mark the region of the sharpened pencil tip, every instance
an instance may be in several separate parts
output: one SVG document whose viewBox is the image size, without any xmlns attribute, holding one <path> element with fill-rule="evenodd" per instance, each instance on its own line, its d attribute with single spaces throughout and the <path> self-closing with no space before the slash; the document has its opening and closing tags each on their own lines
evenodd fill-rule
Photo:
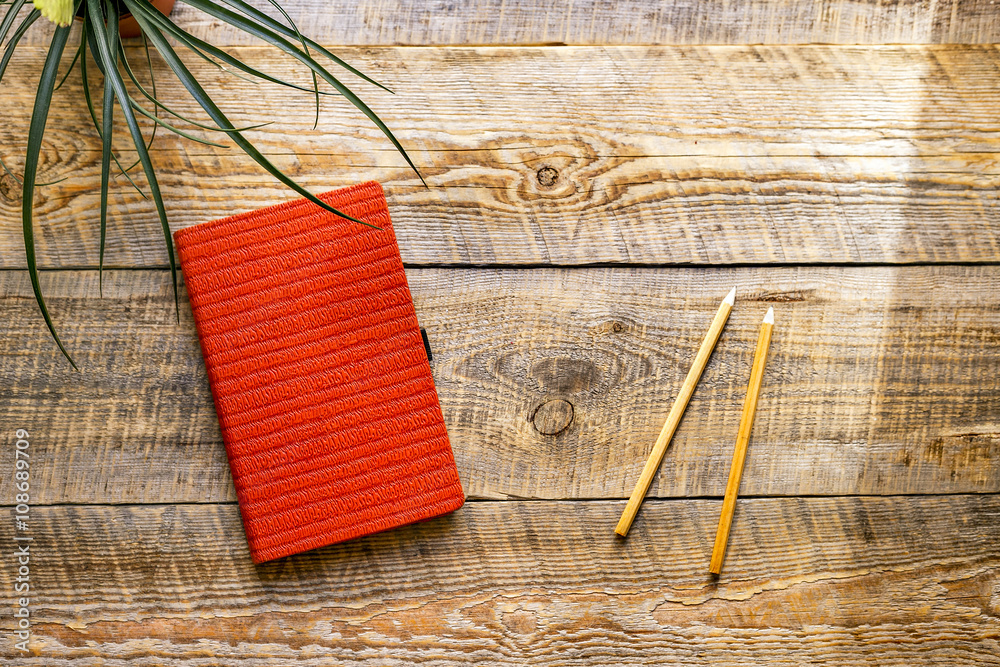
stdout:
<svg viewBox="0 0 1000 667">
<path fill-rule="evenodd" d="M 728 303 L 730 306 L 734 305 L 736 292 L 736 288 L 734 286 L 732 289 L 724 299 L 724 303 Z"/>
<path fill-rule="evenodd" d="M 775 323 L 774 322 L 774 314 L 773 307 L 769 307 L 768 311 L 764 317 L 763 322 L 771 324 Z"/>
</svg>

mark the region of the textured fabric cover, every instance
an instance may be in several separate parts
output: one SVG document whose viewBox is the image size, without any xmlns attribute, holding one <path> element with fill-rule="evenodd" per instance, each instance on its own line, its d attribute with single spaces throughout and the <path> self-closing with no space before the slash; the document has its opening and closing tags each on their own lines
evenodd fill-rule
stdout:
<svg viewBox="0 0 1000 667">
<path fill-rule="evenodd" d="M 462 506 L 464 498 L 382 188 L 371 182 L 320 195 L 321 199 L 348 214 L 383 228 L 381 232 L 343 219 L 304 199 L 183 229 L 174 234 L 253 561 L 258 563 L 441 515 Z"/>
</svg>

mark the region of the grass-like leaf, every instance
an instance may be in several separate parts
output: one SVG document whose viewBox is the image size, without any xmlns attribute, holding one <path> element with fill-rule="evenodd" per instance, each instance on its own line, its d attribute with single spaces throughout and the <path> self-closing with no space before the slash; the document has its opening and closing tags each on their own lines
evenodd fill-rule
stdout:
<svg viewBox="0 0 1000 667">
<path fill-rule="evenodd" d="M 294 21 L 281 6 L 276 0 L 268 0 L 268 2 L 280 12 L 293 30 L 304 52 L 308 55 L 310 54 L 308 44 L 298 29 Z M 313 85 L 315 101 L 315 110 L 313 130 L 317 129 L 320 113 L 320 92 L 318 78 L 315 72 L 311 72 L 311 77 Z"/>
<path fill-rule="evenodd" d="M 56 86 L 54 90 L 58 91 L 64 84 L 72 72 L 74 67 L 79 59 L 85 52 L 86 44 L 82 38 L 73 60 L 67 68 L 64 76 Z"/>
<path fill-rule="evenodd" d="M 230 135 L 234 142 L 248 155 L 279 181 L 321 207 L 340 216 L 366 226 L 378 229 L 378 227 L 343 213 L 310 193 L 287 176 L 276 167 L 235 129 L 233 125 L 193 76 L 178 56 L 164 36 L 149 20 L 149 14 L 156 10 L 149 10 L 135 0 L 124 0 L 129 10 L 140 25 L 150 41 L 194 99 L 220 128 L 231 130 Z"/>
<path fill-rule="evenodd" d="M 231 130 L 223 130 L 217 127 L 201 123 L 182 115 L 163 104 L 156 98 L 155 89 L 151 93 L 139 82 L 129 64 L 122 46 L 120 44 L 119 51 L 124 70 L 138 91 L 157 108 L 162 109 L 185 122 L 205 130 L 217 132 L 227 132 Z M 180 131 L 164 122 L 158 123 L 186 138 L 211 145 L 226 148 L 227 146 L 197 138 Z M 231 131 L 247 131 L 261 128 L 272 124 L 272 121 L 235 129 Z M 134 102 L 133 107 L 140 111 L 141 107 Z M 139 113 L 147 113 L 142 109 Z M 153 120 L 158 120 L 155 116 Z"/>
<path fill-rule="evenodd" d="M 368 82 L 392 92 L 306 36 L 276 0 L 266 0 L 283 17 L 287 25 L 242 0 L 184 0 L 188 4 L 290 55 L 309 69 L 313 85 L 307 88 L 262 72 L 217 47 L 184 31 L 145 0 L 75 0 L 76 9 L 85 4 L 81 42 L 64 76 L 59 80 L 59 65 L 68 39 L 69 27 L 56 28 L 42 71 L 29 130 L 24 172 L 23 186 L 22 223 L 29 274 L 36 301 L 54 341 L 73 366 L 78 368 L 58 336 L 39 287 L 33 231 L 33 189 L 43 184 L 37 182 L 39 155 L 53 92 L 64 85 L 78 60 L 86 105 L 102 145 L 99 284 L 102 293 L 112 161 L 142 197 L 153 199 L 167 248 L 177 319 L 179 315 L 177 264 L 163 199 L 149 155 L 160 126 L 188 139 L 215 146 L 225 146 L 184 131 L 160 117 L 160 110 L 202 130 L 224 133 L 246 154 L 280 182 L 318 206 L 341 217 L 375 229 L 380 228 L 340 211 L 308 192 L 269 161 L 242 133 L 270 123 L 236 128 L 198 82 L 175 52 L 173 43 L 183 47 L 226 73 L 255 83 L 266 81 L 311 94 L 315 104 L 314 129 L 318 126 L 321 95 L 342 95 L 380 129 L 424 183 L 423 178 L 398 140 L 368 105 L 317 61 L 321 56 Z M 210 125 L 182 116 L 159 100 L 149 44 L 159 52 L 163 60 L 214 125 Z M 42 15 L 33 8 L 15 28 L 19 11 L 31 4 L 26 0 L 0 0 L 0 8 L 6 8 L 0 23 L 0 46 L 13 30 L 0 59 L 1 80 L 23 35 Z M 140 25 L 152 92 L 136 78 L 118 32 L 119 10 L 126 8 Z M 113 141 L 116 104 L 121 111 L 137 153 L 136 162 L 126 169 L 115 154 Z M 86 50 L 90 51 L 104 76 L 101 121 L 97 117 L 88 79 Z M 147 178 L 150 197 L 138 186 L 128 172 L 140 164 Z M 153 105 L 149 110 L 133 97 L 119 68 L 123 68 L 135 90 Z M 147 143 L 135 115 L 147 116 L 153 123 Z M 320 79 L 332 87 L 334 92 L 320 89 Z M 11 173 L 7 166 L 0 161 L 0 167 Z"/>
<path fill-rule="evenodd" d="M 95 35 L 94 42 L 98 50 L 94 55 L 102 62 L 105 77 L 110 79 L 119 105 L 127 124 L 144 170 L 157 211 L 166 243 L 171 274 L 176 315 L 179 322 L 179 303 L 176 262 L 172 239 L 158 182 L 147 151 L 142 134 L 132 109 L 129 96 L 123 80 L 117 68 L 117 49 L 113 47 L 117 42 L 117 28 L 118 16 L 117 7 L 113 0 L 109 0 L 106 4 L 108 12 L 108 24 L 114 23 L 115 41 L 109 41 L 109 28 L 104 25 L 104 17 L 101 11 L 101 0 L 85 0 L 90 20 L 90 25 Z"/>
<path fill-rule="evenodd" d="M 0 24 L 0 44 L 2 44 L 8 32 L 21 8 L 25 5 L 26 0 L 14 0 L 4 17 L 3 21 Z"/>
<path fill-rule="evenodd" d="M 426 187 L 425 181 L 402 146 L 382 120 L 352 91 L 313 59 L 289 42 L 276 32 L 241 15 L 219 6 L 210 0 L 183 0 L 188 4 L 208 14 L 226 22 L 276 47 L 300 61 L 331 85 L 369 118 L 393 144 Z M 136 0 L 126 0 L 128 7 L 135 13 L 131 8 L 137 5 Z"/>
<path fill-rule="evenodd" d="M 37 173 L 39 156 L 48 114 L 60 62 L 70 31 L 70 27 L 56 27 L 42 71 L 34 103 L 27 144 L 22 191 L 22 223 L 28 272 L 34 295 L 45 322 L 56 344 L 72 365 L 74 369 L 78 368 L 57 334 L 40 288 L 35 251 L 32 217 L 33 211 L 33 194 Z"/>
<path fill-rule="evenodd" d="M 246 64 L 223 50 L 188 33 L 164 16 L 158 12 L 149 11 L 148 20 L 163 31 L 176 39 L 184 46 L 203 59 L 219 68 L 221 66 L 212 59 L 214 58 L 262 80 L 305 92 L 314 92 L 312 89 L 297 85 L 264 73 Z M 320 94 L 329 95 L 334 94 L 320 90 Z"/>
<path fill-rule="evenodd" d="M 103 263 L 105 250 L 107 215 L 107 204 L 111 162 L 114 109 L 114 91 L 111 81 L 111 77 L 106 73 L 104 78 L 101 139 L 102 137 L 102 164 L 101 187 L 100 222 L 99 277 L 99 293 L 103 298 Z M 110 15 L 108 21 L 109 39 L 112 32 L 117 40 L 118 22 L 116 16 L 113 21 Z"/>
<path fill-rule="evenodd" d="M 156 81 L 154 69 L 152 63 L 148 42 L 144 34 L 142 36 L 145 56 L 152 89 L 152 93 L 154 100 L 156 97 Z M 152 144 L 155 139 L 157 129 L 157 125 L 154 125 L 150 140 L 148 147 L 151 148 Z M 128 61 L 123 52 L 122 61 L 128 69 Z M 155 107 L 153 112 L 156 113 Z"/>
<path fill-rule="evenodd" d="M 95 40 L 95 33 L 92 29 L 83 32 L 87 39 L 88 45 L 99 69 L 103 74 L 104 70 L 104 66 L 103 62 L 97 54 L 97 44 Z M 138 158 L 132 165 L 123 168 L 116 158 L 119 168 L 125 176 L 129 177 L 129 172 L 139 164 Z M 102 136 L 102 131 L 96 120 L 96 116 L 94 116 L 95 129 L 97 129 L 99 136 Z M 89 22 L 89 14 L 85 11 L 85 20 Z"/>
<path fill-rule="evenodd" d="M 130 97 L 130 103 L 133 109 L 154 122 L 155 126 L 161 126 L 177 134 L 182 137 L 200 144 L 223 148 L 228 148 L 227 145 L 212 141 L 186 132 L 172 125 L 161 119 L 140 105 L 137 101 Z M 218 131 L 215 127 L 210 129 Z"/>
<path fill-rule="evenodd" d="M 86 57 L 79 60 L 80 65 L 82 84 L 85 101 L 96 132 L 101 139 L 102 137 L 101 125 L 98 121 L 91 96 Z M 129 172 L 131 168 L 127 170 L 123 167 L 115 154 L 112 151 L 112 157 L 121 172 L 132 186 L 144 199 L 148 199 L 147 195 L 141 189 L 130 176 Z M 89 14 L 85 14 L 83 20 L 81 40 L 96 48 L 89 26 Z"/>
<path fill-rule="evenodd" d="M 226 4 L 237 9 L 261 24 L 288 38 L 292 38 L 296 36 L 293 32 L 271 17 L 243 0 L 221 0 Z M 394 92 L 389 88 L 353 67 L 312 39 L 305 38 L 305 43 L 344 69 L 372 84 L 392 94 Z M 279 10 L 292 22 L 290 18 L 279 6 Z M 271 4 L 277 5 L 272 0 Z"/>
<path fill-rule="evenodd" d="M 40 18 L 41 14 L 38 10 L 32 10 L 25 18 L 15 31 L 8 43 L 0 63 L 0 79 L 1 81 L 16 47 L 23 35 L 32 24 Z"/>
</svg>

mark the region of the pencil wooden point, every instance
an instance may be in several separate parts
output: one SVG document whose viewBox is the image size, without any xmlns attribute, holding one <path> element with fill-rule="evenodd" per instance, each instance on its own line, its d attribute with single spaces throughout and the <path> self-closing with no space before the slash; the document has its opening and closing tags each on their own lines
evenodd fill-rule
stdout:
<svg viewBox="0 0 1000 667">
<path fill-rule="evenodd" d="M 761 386 L 764 368 L 770 343 L 774 317 L 773 308 L 769 308 L 762 322 L 759 334 L 737 437 L 735 450 L 731 466 L 710 565 L 710 572 L 716 575 L 720 574 L 725 554 L 739 487 Z"/>
<path fill-rule="evenodd" d="M 626 536 L 631 525 L 645 496 L 673 435 L 728 318 L 735 300 L 735 286 L 722 302 L 705 336 L 679 393 L 669 413 L 619 521 L 615 529 L 617 535 Z"/>
</svg>

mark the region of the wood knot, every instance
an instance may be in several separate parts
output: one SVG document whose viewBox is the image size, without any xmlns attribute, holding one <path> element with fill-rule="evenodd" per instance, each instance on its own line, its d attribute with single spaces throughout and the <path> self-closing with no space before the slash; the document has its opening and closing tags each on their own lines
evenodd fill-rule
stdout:
<svg viewBox="0 0 1000 667">
<path fill-rule="evenodd" d="M 21 189 L 17 181 L 9 173 L 3 173 L 0 177 L 0 197 L 8 201 L 15 202 L 20 199 L 20 191 Z"/>
<path fill-rule="evenodd" d="M 502 617 L 502 623 L 511 632 L 524 635 L 534 633 L 537 629 L 538 621 L 536 612 L 524 610 L 518 610 L 512 612 L 504 613 Z"/>
<path fill-rule="evenodd" d="M 546 166 L 538 169 L 536 176 L 538 183 L 544 187 L 552 187 L 558 179 L 558 171 L 550 166 Z"/>
<path fill-rule="evenodd" d="M 615 321 L 612 326 L 612 331 L 615 333 L 619 333 L 623 332 L 625 327 L 622 323 Z"/>
<path fill-rule="evenodd" d="M 601 383 L 603 373 L 596 363 L 587 359 L 575 358 L 568 356 L 555 356 L 542 359 L 532 365 L 528 372 L 529 377 L 533 378 L 537 381 L 540 392 L 544 395 L 564 395 L 588 392 Z"/>
<path fill-rule="evenodd" d="M 554 399 L 541 404 L 535 411 L 531 418 L 534 428 L 543 435 L 558 435 L 568 428 L 574 418 L 574 409 L 571 403 L 562 399 Z"/>
</svg>

